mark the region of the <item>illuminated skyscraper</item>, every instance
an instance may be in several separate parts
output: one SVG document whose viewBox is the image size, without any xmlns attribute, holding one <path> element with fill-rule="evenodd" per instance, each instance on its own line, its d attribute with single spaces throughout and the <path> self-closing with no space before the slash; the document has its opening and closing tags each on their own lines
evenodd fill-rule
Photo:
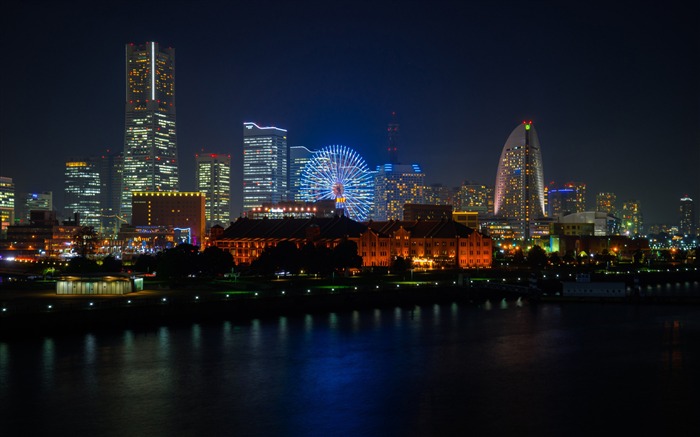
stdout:
<svg viewBox="0 0 700 437">
<path fill-rule="evenodd" d="M 101 219 L 100 200 L 100 184 L 99 161 L 95 158 L 89 158 L 85 158 L 71 159 L 65 163 L 65 175 L 64 208 L 66 217 L 72 217 L 75 213 L 79 213 L 80 226 L 92 226 L 98 231 Z"/>
<path fill-rule="evenodd" d="M 695 220 L 695 215 L 693 199 L 688 196 L 684 196 L 684 197 L 680 199 L 680 216 L 679 231 L 681 235 L 694 235 L 696 231 Z"/>
<path fill-rule="evenodd" d="M 601 212 L 605 212 L 614 216 L 618 216 L 616 205 L 616 194 L 609 192 L 602 192 L 597 194 L 596 199 L 596 211 Z"/>
<path fill-rule="evenodd" d="M 107 149 L 104 154 L 99 157 L 100 191 L 100 195 L 101 227 L 100 232 L 108 236 L 115 238 L 121 224 L 124 223 L 124 219 L 120 217 L 122 189 L 123 169 L 123 152 L 115 152 Z"/>
<path fill-rule="evenodd" d="M 482 215 L 493 215 L 493 204 L 494 190 L 492 186 L 465 181 L 458 189 L 454 203 L 455 211 L 460 212 L 477 212 Z"/>
<path fill-rule="evenodd" d="M 124 158 L 121 214 L 130 220 L 132 203 L 131 198 L 133 192 L 177 191 L 179 187 L 176 133 L 175 76 L 175 50 L 171 48 L 161 49 L 156 41 L 138 45 L 130 44 L 126 46 L 126 77 Z"/>
<path fill-rule="evenodd" d="M 582 183 L 569 182 L 560 187 L 556 187 L 553 183 L 545 189 L 547 202 L 547 215 L 554 218 L 565 215 L 582 212 L 586 211 L 585 204 L 585 195 L 586 185 Z"/>
<path fill-rule="evenodd" d="M 261 127 L 251 122 L 245 122 L 243 132 L 244 139 L 243 146 L 243 204 L 244 212 L 248 212 L 254 208 L 262 207 L 264 203 L 278 203 L 287 199 L 288 163 L 287 130 L 274 127 Z"/>
<path fill-rule="evenodd" d="M 494 201 L 494 214 L 513 221 L 519 232 L 519 237 L 528 240 L 530 236 L 530 227 L 534 220 L 544 216 L 544 195 L 543 170 L 540 145 L 536 130 L 531 122 L 524 122 L 513 130 L 503 147 L 497 170 Z"/>
<path fill-rule="evenodd" d="M 217 224 L 227 227 L 230 223 L 230 176 L 231 160 L 230 155 L 210 153 L 196 154 L 196 175 L 197 191 L 205 193 L 205 215 L 208 228 Z"/>
<path fill-rule="evenodd" d="M 374 209 L 370 219 L 375 221 L 396 220 L 403 220 L 403 209 L 405 204 L 420 204 L 424 203 L 423 191 L 425 175 L 418 164 L 406 165 L 395 165 L 388 163 L 378 167 L 374 177 Z"/>
<path fill-rule="evenodd" d="M 4 238 L 6 236 L 7 226 L 14 225 L 15 207 L 15 186 L 12 178 L 0 176 L 0 237 Z"/>
<path fill-rule="evenodd" d="M 16 217 L 20 220 L 20 224 L 24 224 L 29 223 L 30 217 L 30 211 L 53 211 L 53 195 L 51 191 L 45 191 L 47 192 L 29 193 L 24 193 L 24 201 L 20 208 L 18 204 Z"/>
<path fill-rule="evenodd" d="M 312 158 L 315 151 L 311 150 L 304 146 L 291 146 L 289 149 L 289 180 L 288 184 L 289 190 L 289 200 L 299 201 L 303 201 L 303 197 L 300 193 L 299 190 L 301 183 L 301 178 L 302 172 L 305 166 Z"/>
<path fill-rule="evenodd" d="M 622 212 L 621 230 L 624 235 L 634 236 L 642 233 L 643 229 L 643 217 L 640 208 L 640 202 L 637 200 L 630 200 L 623 203 Z"/>
</svg>

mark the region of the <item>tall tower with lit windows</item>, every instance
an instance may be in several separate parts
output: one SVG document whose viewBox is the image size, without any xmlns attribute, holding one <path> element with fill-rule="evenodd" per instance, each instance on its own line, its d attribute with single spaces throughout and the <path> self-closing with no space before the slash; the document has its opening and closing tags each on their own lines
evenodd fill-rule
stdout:
<svg viewBox="0 0 700 437">
<path fill-rule="evenodd" d="M 494 207 L 494 215 L 513 220 L 515 226 L 520 230 L 521 237 L 527 241 L 530 237 L 530 226 L 533 220 L 544 217 L 544 194 L 543 169 L 540 145 L 537 133 L 532 122 L 524 122 L 513 130 L 503 147 L 498 166 L 495 186 Z"/>
<path fill-rule="evenodd" d="M 126 44 L 125 137 L 124 141 L 123 174 L 121 214 L 129 221 L 131 217 L 132 193 L 137 192 L 178 191 L 179 185 L 176 134 L 175 75 L 175 50 L 171 48 L 161 48 L 157 42 L 148 42 L 140 45 Z"/>
<path fill-rule="evenodd" d="M 243 208 L 246 213 L 257 207 L 262 207 L 263 203 L 278 203 L 287 199 L 288 191 L 288 160 L 289 152 L 287 144 L 287 130 L 275 127 L 261 127 L 251 122 L 245 122 L 243 132 Z"/>
<path fill-rule="evenodd" d="M 195 154 L 196 162 L 196 177 L 197 191 L 205 193 L 205 216 L 208 228 L 217 224 L 226 227 L 230 224 L 230 180 L 231 158 L 229 154 L 206 153 Z"/>
</svg>

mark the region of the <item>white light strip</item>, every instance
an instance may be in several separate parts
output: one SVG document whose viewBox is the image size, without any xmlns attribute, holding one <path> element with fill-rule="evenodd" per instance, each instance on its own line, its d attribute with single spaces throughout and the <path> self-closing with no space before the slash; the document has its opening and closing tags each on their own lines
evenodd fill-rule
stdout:
<svg viewBox="0 0 700 437">
<path fill-rule="evenodd" d="M 155 100 L 155 49 L 154 42 L 151 42 L 151 68 L 152 96 L 151 94 L 152 100 Z"/>
<path fill-rule="evenodd" d="M 286 129 L 278 128 L 273 126 L 263 127 L 257 125 L 256 123 L 252 122 L 244 122 L 244 126 L 247 125 L 252 125 L 259 129 L 264 130 L 273 129 L 285 132 L 287 132 L 287 130 Z"/>
</svg>

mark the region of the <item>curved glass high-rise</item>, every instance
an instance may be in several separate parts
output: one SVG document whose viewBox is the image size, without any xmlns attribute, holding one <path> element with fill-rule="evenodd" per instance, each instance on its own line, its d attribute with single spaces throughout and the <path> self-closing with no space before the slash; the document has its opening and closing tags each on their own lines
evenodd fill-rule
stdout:
<svg viewBox="0 0 700 437">
<path fill-rule="evenodd" d="M 524 122 L 513 130 L 503 147 L 498 166 L 495 186 L 494 207 L 494 215 L 513 220 L 518 224 L 525 239 L 529 238 L 529 225 L 533 219 L 544 217 L 544 195 L 543 170 L 540 145 L 536 130 L 532 122 Z"/>
</svg>

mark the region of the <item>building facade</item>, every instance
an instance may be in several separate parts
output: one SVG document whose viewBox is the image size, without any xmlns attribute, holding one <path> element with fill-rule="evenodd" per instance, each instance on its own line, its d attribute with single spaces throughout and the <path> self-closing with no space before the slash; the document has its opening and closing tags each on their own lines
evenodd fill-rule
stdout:
<svg viewBox="0 0 700 437">
<path fill-rule="evenodd" d="M 643 231 L 643 218 L 640 206 L 640 202 L 637 200 L 630 200 L 623 202 L 621 222 L 621 234 L 629 236 L 641 235 Z"/>
<path fill-rule="evenodd" d="M 503 147 L 498 166 L 495 185 L 494 206 L 494 215 L 512 220 L 522 239 L 529 240 L 531 233 L 530 227 L 533 221 L 544 216 L 545 212 L 544 205 L 545 201 L 544 196 L 543 170 L 540 144 L 536 130 L 532 122 L 524 122 L 513 130 Z"/>
<path fill-rule="evenodd" d="M 569 182 L 561 186 L 557 186 L 553 183 L 546 187 L 547 211 L 547 216 L 554 218 L 559 216 L 582 212 L 586 211 L 586 185 L 582 183 Z"/>
<path fill-rule="evenodd" d="M 454 207 L 455 211 L 466 212 L 476 212 L 484 216 L 489 216 L 493 215 L 494 205 L 493 201 L 494 197 L 494 190 L 492 186 L 465 181 L 458 189 L 455 196 Z"/>
<path fill-rule="evenodd" d="M 20 224 L 29 223 L 31 211 L 53 211 L 53 193 L 49 191 L 41 192 L 25 193 L 23 197 L 22 205 L 17 207 L 17 214 L 16 216 Z"/>
<path fill-rule="evenodd" d="M 132 201 L 131 197 L 134 192 L 171 192 L 179 190 L 178 156 L 177 151 L 176 128 L 175 81 L 175 50 L 171 48 L 161 48 L 157 42 L 148 42 L 140 45 L 126 44 L 126 83 L 125 108 L 125 128 L 121 206 L 121 215 L 130 221 Z"/>
<path fill-rule="evenodd" d="M 132 210 L 132 226 L 137 227 L 170 228 L 176 230 L 176 243 L 186 243 L 202 247 L 204 242 L 206 221 L 205 216 L 205 194 L 200 192 L 135 192 L 132 197 L 133 201 Z"/>
<path fill-rule="evenodd" d="M 305 200 L 300 192 L 301 180 L 301 176 L 305 166 L 313 157 L 315 150 L 312 150 L 304 146 L 291 146 L 289 149 L 289 179 L 288 184 L 289 192 L 289 196 L 288 200 L 299 201 Z"/>
<path fill-rule="evenodd" d="M 596 211 L 614 215 L 615 216 L 619 216 L 616 204 L 616 195 L 611 192 L 601 192 L 596 195 Z"/>
<path fill-rule="evenodd" d="M 451 220 L 427 221 L 397 221 L 360 223 L 343 216 L 336 216 L 332 218 L 302 218 L 260 219 L 240 218 L 224 231 L 222 235 L 212 242 L 216 246 L 231 253 L 237 265 L 248 265 L 260 256 L 266 247 L 273 247 L 283 241 L 291 241 L 300 249 L 309 242 L 332 249 L 344 240 L 356 242 L 364 267 L 389 267 L 398 256 L 413 259 L 414 265 L 429 268 L 491 268 L 492 250 L 491 239 Z"/>
<path fill-rule="evenodd" d="M 680 215 L 679 226 L 679 233 L 682 235 L 695 235 L 696 231 L 696 224 L 695 211 L 693 199 L 688 196 L 685 196 L 680 199 L 680 204 L 679 211 Z"/>
<path fill-rule="evenodd" d="M 374 206 L 371 216 L 372 220 L 382 221 L 394 219 L 403 219 L 403 206 L 408 203 L 420 204 L 424 203 L 423 186 L 424 188 L 425 175 L 418 164 L 406 165 L 395 165 L 390 163 L 378 167 L 374 177 Z"/>
<path fill-rule="evenodd" d="M 12 178 L 0 176 L 0 238 L 4 238 L 7 234 L 7 229 L 10 225 L 14 225 L 15 217 L 15 186 Z"/>
<path fill-rule="evenodd" d="M 251 122 L 245 122 L 243 130 L 243 208 L 245 213 L 257 207 L 262 207 L 263 203 L 278 203 L 287 199 L 288 191 L 288 161 L 287 130 L 275 127 L 261 127 Z"/>
<path fill-rule="evenodd" d="M 231 191 L 231 181 L 230 177 L 231 167 L 231 155 L 212 153 L 195 154 L 196 164 L 196 177 L 197 191 L 204 193 L 206 198 L 205 203 L 205 213 L 207 228 L 217 224 L 222 225 L 228 225 L 230 221 L 231 209 L 230 201 Z"/>
<path fill-rule="evenodd" d="M 64 185 L 64 217 L 71 217 L 77 213 L 80 218 L 80 224 L 84 226 L 92 226 L 96 231 L 100 227 L 101 221 L 100 195 L 101 191 L 100 170 L 99 162 L 96 157 L 85 157 L 81 158 L 68 160 L 65 164 Z"/>
</svg>

